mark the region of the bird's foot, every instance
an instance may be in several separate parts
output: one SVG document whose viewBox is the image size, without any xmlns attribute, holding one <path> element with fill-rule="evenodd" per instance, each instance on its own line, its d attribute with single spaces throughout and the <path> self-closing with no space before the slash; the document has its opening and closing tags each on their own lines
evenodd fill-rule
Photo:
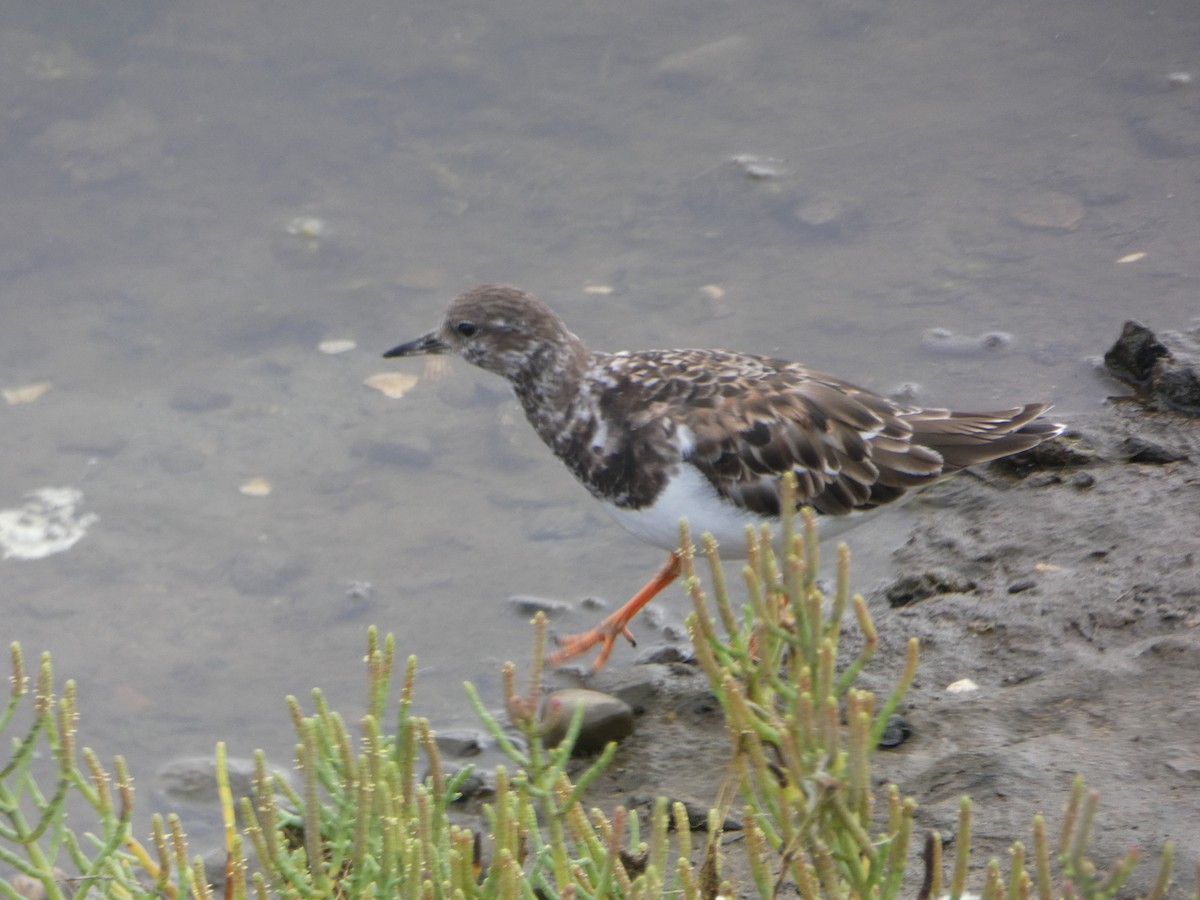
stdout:
<svg viewBox="0 0 1200 900">
<path fill-rule="evenodd" d="M 603 668 L 611 654 L 618 636 L 624 636 L 632 646 L 636 646 L 636 642 L 628 626 L 629 619 L 620 615 L 623 610 L 619 611 L 602 621 L 599 625 L 589 631 L 574 635 L 562 636 L 557 639 L 558 649 L 550 655 L 549 660 L 555 666 L 583 654 L 599 643 L 601 647 L 592 665 L 592 672 L 598 672 Z"/>
</svg>

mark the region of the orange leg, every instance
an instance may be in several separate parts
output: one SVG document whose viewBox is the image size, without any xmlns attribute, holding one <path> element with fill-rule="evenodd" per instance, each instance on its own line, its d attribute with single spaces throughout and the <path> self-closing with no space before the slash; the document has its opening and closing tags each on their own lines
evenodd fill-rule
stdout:
<svg viewBox="0 0 1200 900">
<path fill-rule="evenodd" d="M 633 645 L 637 645 L 627 625 L 645 605 L 679 576 L 681 566 L 678 554 L 672 552 L 663 567 L 635 596 L 590 631 L 580 634 L 558 638 L 559 649 L 550 655 L 550 662 L 556 665 L 581 654 L 598 644 L 603 644 L 593 664 L 593 671 L 597 672 L 602 669 L 611 654 L 617 636 L 623 636 Z"/>
</svg>

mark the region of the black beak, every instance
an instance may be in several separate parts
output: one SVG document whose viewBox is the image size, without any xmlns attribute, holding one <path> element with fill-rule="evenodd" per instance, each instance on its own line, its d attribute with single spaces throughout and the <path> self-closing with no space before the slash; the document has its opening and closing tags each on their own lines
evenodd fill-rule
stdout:
<svg viewBox="0 0 1200 900">
<path fill-rule="evenodd" d="M 382 355 L 386 358 L 393 358 L 448 353 L 451 348 L 438 335 L 438 331 L 432 331 L 412 341 L 397 346 Z"/>
</svg>

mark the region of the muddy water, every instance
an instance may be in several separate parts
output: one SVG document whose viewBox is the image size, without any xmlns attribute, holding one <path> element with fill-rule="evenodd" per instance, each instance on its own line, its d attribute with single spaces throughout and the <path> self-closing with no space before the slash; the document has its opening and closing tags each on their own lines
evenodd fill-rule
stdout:
<svg viewBox="0 0 1200 900">
<path fill-rule="evenodd" d="M 968 406 L 1052 398 L 1064 413 L 1094 408 L 1115 389 L 1088 366 L 1131 315 L 1168 329 L 1194 315 L 1200 210 L 1200 86 L 1175 73 L 1196 75 L 1197 14 L 1184 0 L 1155 6 L 916 0 L 889 4 L 695 3 L 601 6 L 360 2 L 275 5 L 115 1 L 62 17 L 35 0 L 12 0 L 0 25 L 4 153 L 0 160 L 0 388 L 52 382 L 34 402 L 0 408 L 0 508 L 42 487 L 78 487 L 97 523 L 71 550 L 42 559 L 0 561 L 1 638 L 55 653 L 59 675 L 80 680 L 84 738 L 107 756 L 122 751 L 145 777 L 170 757 L 204 752 L 222 738 L 239 754 L 260 746 L 286 760 L 292 740 L 281 698 L 320 686 L 351 717 L 359 705 L 365 627 L 375 622 L 421 659 L 420 706 L 441 723 L 470 722 L 459 684 L 468 678 L 494 698 L 500 661 L 527 653 L 526 626 L 506 595 L 623 600 L 660 561 L 613 526 L 538 443 L 497 380 L 458 364 L 442 379 L 413 361 L 397 367 L 422 379 L 403 399 L 391 400 L 361 384 L 385 366 L 378 353 L 432 326 L 449 296 L 479 280 L 513 281 L 544 296 L 596 347 L 721 345 L 804 360 L 882 391 L 913 382 L 921 401 Z M 910 525 L 904 511 L 862 533 L 862 579 L 881 579 Z M 936 327 L 957 335 L 1010 334 L 994 351 L 952 352 L 923 336 Z M 319 342 L 354 339 L 357 349 L 329 356 Z M 255 477 L 270 483 L 266 497 L 238 491 Z M 658 614 L 669 624 L 684 614 L 677 598 Z M 579 612 L 561 625 L 578 631 L 596 614 Z"/>
</svg>

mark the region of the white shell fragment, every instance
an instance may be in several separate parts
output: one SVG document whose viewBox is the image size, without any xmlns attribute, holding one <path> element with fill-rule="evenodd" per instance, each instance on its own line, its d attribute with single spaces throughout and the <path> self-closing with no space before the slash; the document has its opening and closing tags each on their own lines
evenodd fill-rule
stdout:
<svg viewBox="0 0 1200 900">
<path fill-rule="evenodd" d="M 22 507 L 0 510 L 0 549 L 3 557 L 27 560 L 43 558 L 69 549 L 82 538 L 99 517 L 93 513 L 78 515 L 76 509 L 83 499 L 82 491 L 71 488 L 42 488 L 27 495 Z"/>
<path fill-rule="evenodd" d="M 953 682 L 947 686 L 946 693 L 958 694 L 974 692 L 979 689 L 977 684 L 969 678 L 964 678 Z"/>
<path fill-rule="evenodd" d="M 1130 253 L 1116 260 L 1118 264 L 1130 263 L 1139 261 L 1145 258 L 1148 254 L 1144 251 L 1138 251 L 1136 252 Z"/>
<path fill-rule="evenodd" d="M 239 492 L 246 496 L 259 497 L 264 497 L 269 495 L 272 491 L 272 485 L 267 479 L 260 476 L 251 479 L 239 486 Z"/>
<path fill-rule="evenodd" d="M 614 289 L 611 285 L 603 284 L 588 284 L 583 289 L 584 294 L 606 296 L 614 293 Z"/>
<path fill-rule="evenodd" d="M 333 339 L 323 341 L 318 344 L 318 350 L 322 353 L 330 355 L 340 354 L 354 349 L 358 346 L 355 341 L 351 339 Z"/>
<path fill-rule="evenodd" d="M 286 224 L 285 229 L 288 234 L 310 240 L 317 240 L 328 235 L 329 229 L 327 223 L 319 217 L 301 215 L 293 218 Z"/>
<path fill-rule="evenodd" d="M 51 382 L 46 381 L 5 389 L 1 393 L 9 405 L 16 405 L 34 402 L 50 390 L 52 386 Z"/>
<path fill-rule="evenodd" d="M 387 371 L 374 374 L 364 380 L 364 385 L 379 391 L 389 398 L 398 399 L 402 397 L 418 383 L 419 379 L 416 375 L 408 373 L 392 371 Z"/>
</svg>

